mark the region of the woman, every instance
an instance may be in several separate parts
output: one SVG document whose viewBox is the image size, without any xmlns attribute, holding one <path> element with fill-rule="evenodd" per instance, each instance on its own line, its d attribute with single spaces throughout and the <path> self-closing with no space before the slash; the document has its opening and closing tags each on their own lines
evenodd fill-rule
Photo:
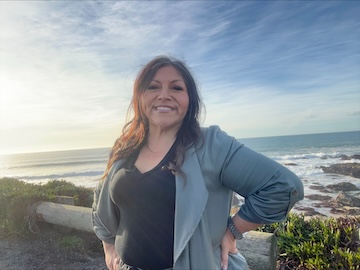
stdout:
<svg viewBox="0 0 360 270">
<path fill-rule="evenodd" d="M 135 80 L 133 98 L 128 112 L 133 112 L 133 118 L 125 126 L 122 133 L 113 146 L 103 179 L 95 191 L 93 210 L 93 222 L 95 234 L 103 241 L 106 263 L 109 269 L 248 269 L 247 264 L 236 248 L 236 240 L 242 238 L 242 234 L 259 226 L 283 220 L 296 202 L 303 198 L 303 186 L 298 177 L 281 165 L 251 150 L 223 132 L 218 127 L 200 128 L 198 120 L 201 103 L 196 84 L 187 67 L 180 61 L 161 55 L 149 62 L 140 72 Z M 245 203 L 234 217 L 229 218 L 233 190 L 245 198 Z"/>
</svg>

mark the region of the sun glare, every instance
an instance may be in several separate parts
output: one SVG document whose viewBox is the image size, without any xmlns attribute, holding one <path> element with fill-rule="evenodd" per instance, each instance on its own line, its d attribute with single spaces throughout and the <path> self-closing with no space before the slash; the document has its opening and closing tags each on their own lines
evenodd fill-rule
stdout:
<svg viewBox="0 0 360 270">
<path fill-rule="evenodd" d="M 25 88 L 21 82 L 14 81 L 7 79 L 2 76 L 0 80 L 0 116 L 1 120 L 0 123 L 0 127 L 2 130 L 15 125 L 16 119 L 19 115 L 19 112 L 21 108 L 21 104 L 24 98 L 27 94 Z"/>
<path fill-rule="evenodd" d="M 3 73 L 0 78 L 0 148 L 0 154 L 5 154 L 5 153 L 14 151 L 13 146 L 23 147 L 24 146 L 19 142 L 21 133 L 20 135 L 19 129 L 23 124 L 26 113 L 22 110 L 23 106 L 22 105 L 27 95 L 24 85 L 20 82 L 6 78 Z M 19 149 L 15 150 L 19 152 Z"/>
</svg>

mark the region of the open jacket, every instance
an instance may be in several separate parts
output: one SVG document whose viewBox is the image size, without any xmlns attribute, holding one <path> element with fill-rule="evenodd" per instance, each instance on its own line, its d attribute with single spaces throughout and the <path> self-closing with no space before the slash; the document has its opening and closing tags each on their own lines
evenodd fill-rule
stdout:
<svg viewBox="0 0 360 270">
<path fill-rule="evenodd" d="M 220 269 L 220 242 L 225 233 L 227 226 L 227 221 L 230 211 L 233 191 L 239 194 L 245 198 L 245 202 L 239 210 L 238 215 L 248 221 L 261 224 L 267 224 L 282 221 L 297 201 L 303 198 L 303 185 L 297 176 L 285 167 L 270 159 L 244 146 L 234 138 L 229 136 L 215 125 L 211 127 L 202 129 L 203 139 L 197 144 L 186 150 L 184 162 L 181 168 L 186 176 L 186 180 L 179 174 L 175 175 L 176 186 L 174 242 L 174 269 Z M 121 160 L 114 163 L 106 179 L 100 183 L 95 192 L 93 208 L 93 224 L 96 235 L 102 240 L 108 243 L 114 243 L 121 217 L 114 215 L 116 207 L 109 196 L 109 183 L 113 175 L 119 168 L 123 161 Z M 246 260 L 239 254 L 229 254 L 229 262 L 228 269 L 247 269 Z"/>
</svg>

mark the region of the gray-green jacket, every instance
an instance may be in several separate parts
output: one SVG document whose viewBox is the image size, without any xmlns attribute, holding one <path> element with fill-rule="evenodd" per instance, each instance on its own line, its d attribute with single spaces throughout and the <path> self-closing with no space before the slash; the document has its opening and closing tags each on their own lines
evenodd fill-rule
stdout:
<svg viewBox="0 0 360 270">
<path fill-rule="evenodd" d="M 230 211 L 233 191 L 244 197 L 245 201 L 238 214 L 244 219 L 255 223 L 266 224 L 282 221 L 295 203 L 303 198 L 303 185 L 296 175 L 280 164 L 264 156 L 249 149 L 222 131 L 216 126 L 201 129 L 204 137 L 203 145 L 196 150 L 195 146 L 186 151 L 184 163 L 181 168 L 186 175 L 186 179 L 177 174 L 175 178 L 176 188 L 174 243 L 174 269 L 207 269 L 220 269 L 220 243 L 227 227 L 227 221 Z M 101 182 L 95 192 L 93 210 L 93 220 L 94 230 L 99 239 L 109 243 L 114 243 L 120 220 L 114 216 L 114 205 L 109 195 L 109 183 L 113 174 L 121 165 L 123 161 L 117 161 L 113 166 L 107 178 Z M 247 269 L 246 260 L 239 254 L 235 255 L 229 254 L 229 269 Z"/>
</svg>

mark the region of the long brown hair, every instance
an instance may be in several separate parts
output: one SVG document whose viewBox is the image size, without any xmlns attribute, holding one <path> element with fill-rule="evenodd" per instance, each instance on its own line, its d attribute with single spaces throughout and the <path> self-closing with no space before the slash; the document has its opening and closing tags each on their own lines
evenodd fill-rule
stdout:
<svg viewBox="0 0 360 270">
<path fill-rule="evenodd" d="M 170 169 L 176 172 L 182 173 L 180 167 L 183 163 L 186 149 L 197 142 L 201 136 L 199 120 L 202 104 L 196 83 L 188 68 L 182 61 L 166 56 L 158 56 L 152 60 L 141 69 L 136 78 L 134 84 L 132 101 L 129 106 L 127 114 L 129 119 L 133 115 L 123 128 L 121 136 L 116 140 L 111 150 L 110 155 L 103 178 L 105 178 L 114 162 L 120 159 L 125 159 L 143 146 L 148 130 L 149 122 L 142 110 L 141 101 L 141 96 L 145 91 L 158 70 L 163 67 L 168 66 L 172 66 L 180 73 L 184 80 L 186 85 L 189 97 L 189 104 L 188 109 L 177 135 L 176 153 L 174 163 L 170 163 Z"/>
</svg>

